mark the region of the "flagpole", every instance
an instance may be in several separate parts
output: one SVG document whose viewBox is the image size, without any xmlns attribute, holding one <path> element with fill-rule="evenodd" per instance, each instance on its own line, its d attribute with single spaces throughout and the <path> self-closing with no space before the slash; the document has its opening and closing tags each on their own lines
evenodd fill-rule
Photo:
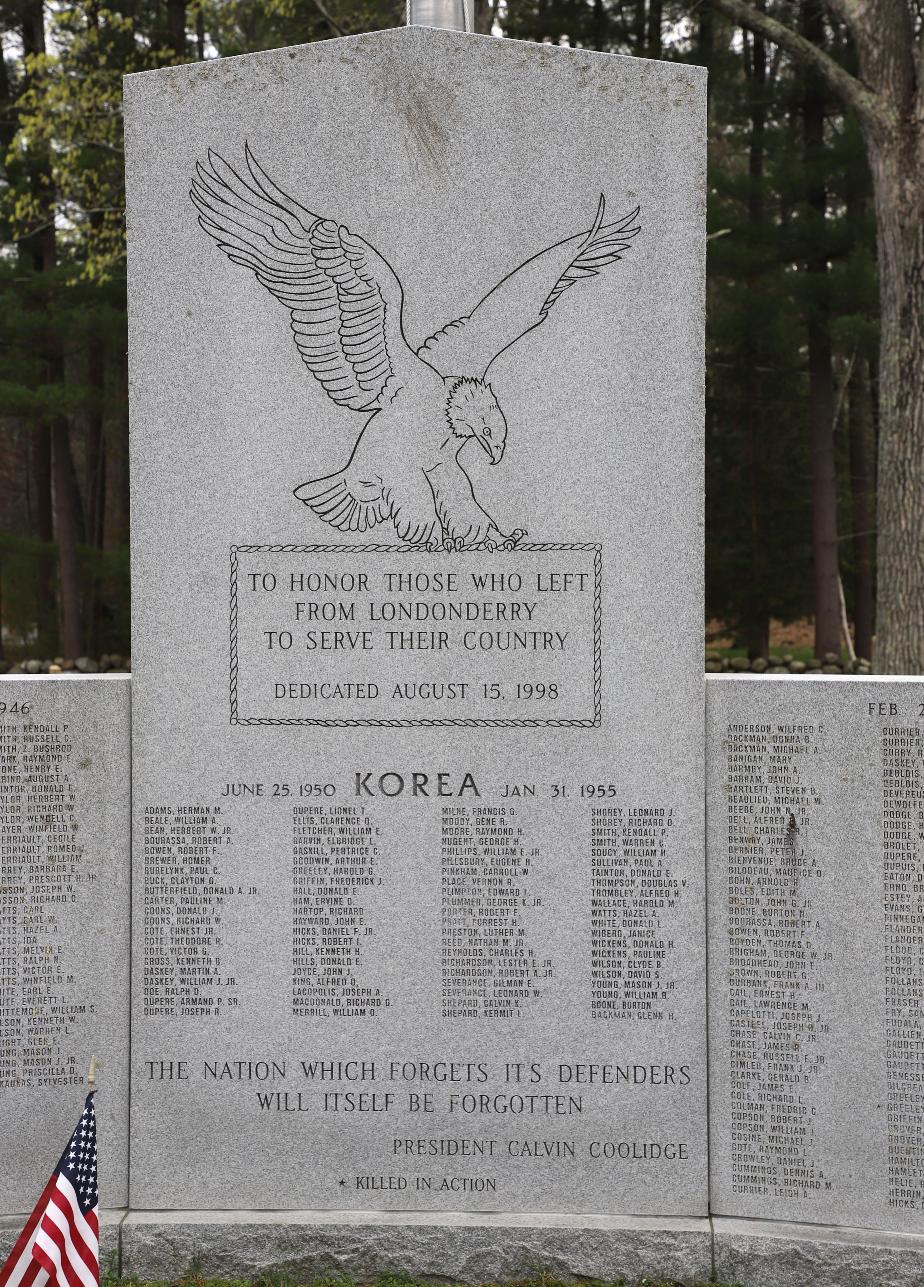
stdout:
<svg viewBox="0 0 924 1287">
<path fill-rule="evenodd" d="M 417 25 L 470 32 L 474 32 L 474 0 L 407 0 L 407 25 Z"/>
<path fill-rule="evenodd" d="M 88 1094 L 96 1093 L 97 1088 L 96 1074 L 97 1072 L 97 1059 L 95 1055 L 91 1055 L 87 1078 L 87 1090 Z"/>
</svg>

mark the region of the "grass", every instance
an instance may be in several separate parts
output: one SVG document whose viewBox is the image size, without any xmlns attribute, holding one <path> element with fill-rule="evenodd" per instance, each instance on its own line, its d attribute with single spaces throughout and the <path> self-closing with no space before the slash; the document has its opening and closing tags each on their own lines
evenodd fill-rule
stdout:
<svg viewBox="0 0 924 1287">
<path fill-rule="evenodd" d="M 136 1278 L 116 1278 L 110 1269 L 101 1277 L 101 1287 L 434 1287 L 434 1282 L 439 1282 L 444 1287 L 468 1287 L 468 1284 L 455 1284 L 452 1279 L 419 1279 L 391 1274 L 380 1275 L 370 1282 L 358 1282 L 346 1277 L 326 1277 L 303 1282 L 280 1273 L 268 1272 L 249 1280 L 211 1278 L 194 1271 L 176 1280 L 143 1283 Z M 584 1278 L 580 1279 L 581 1287 L 743 1287 L 739 1284 L 695 1283 L 691 1281 L 681 1283 L 677 1280 L 642 1277 L 638 1279 L 597 1280 Z M 510 1282 L 478 1284 L 478 1287 L 575 1287 L 548 1276 L 539 1276 Z"/>
</svg>

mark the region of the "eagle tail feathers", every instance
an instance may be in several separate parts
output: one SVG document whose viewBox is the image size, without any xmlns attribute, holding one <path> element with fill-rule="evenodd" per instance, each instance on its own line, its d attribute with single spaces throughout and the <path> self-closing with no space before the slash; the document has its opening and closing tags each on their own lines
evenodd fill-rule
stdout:
<svg viewBox="0 0 924 1287">
<path fill-rule="evenodd" d="M 388 515 L 388 508 L 382 496 L 381 482 L 360 480 L 353 477 L 349 465 L 343 471 L 301 484 L 293 494 L 313 510 L 321 519 L 342 531 L 363 533 L 369 530 Z"/>
</svg>

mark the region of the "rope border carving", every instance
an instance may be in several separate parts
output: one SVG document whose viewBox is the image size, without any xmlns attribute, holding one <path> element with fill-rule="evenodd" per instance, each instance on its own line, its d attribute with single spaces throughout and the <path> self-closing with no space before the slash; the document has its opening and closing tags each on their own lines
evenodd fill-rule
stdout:
<svg viewBox="0 0 924 1287">
<path fill-rule="evenodd" d="M 602 660 L 601 655 L 602 611 L 602 546 L 598 543 L 525 543 L 505 553 L 579 551 L 594 553 L 593 654 L 593 689 L 594 715 L 592 719 L 490 719 L 468 718 L 420 719 L 334 719 L 257 717 L 240 719 L 238 712 L 238 560 L 239 553 L 311 553 L 388 554 L 418 551 L 427 548 L 419 545 L 358 545 L 350 546 L 335 544 L 295 545 L 231 545 L 230 550 L 230 721 L 232 725 L 263 726 L 368 727 L 402 728 L 413 727 L 543 728 L 556 727 L 595 728 L 601 725 Z"/>
</svg>

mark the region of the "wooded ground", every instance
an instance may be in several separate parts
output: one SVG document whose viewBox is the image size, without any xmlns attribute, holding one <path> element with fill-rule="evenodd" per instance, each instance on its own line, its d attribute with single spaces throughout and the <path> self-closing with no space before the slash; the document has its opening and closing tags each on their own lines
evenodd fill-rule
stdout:
<svg viewBox="0 0 924 1287">
<path fill-rule="evenodd" d="M 830 66 L 864 86 L 862 35 L 848 10 L 871 8 L 867 0 L 579 0 L 477 0 L 478 28 L 515 37 L 704 64 L 710 71 L 707 401 L 707 613 L 753 655 L 768 652 L 770 622 L 814 618 L 816 653 L 839 651 L 846 616 L 860 657 L 872 656 L 876 606 L 877 454 L 883 424 L 877 226 L 869 121 Z M 129 653 L 127 405 L 121 77 L 126 72 L 402 24 L 405 5 L 387 0 L 55 0 L 0 0 L 0 154 L 2 158 L 0 292 L 0 620 L 7 657 Z M 890 583 L 906 594 L 908 627 L 924 671 L 924 621 L 917 623 L 907 565 L 922 563 L 906 513 L 892 505 L 909 551 L 892 539 Z M 889 473 L 904 480 L 898 500 L 924 509 L 924 472 L 915 459 Z M 883 21 L 910 16 L 912 42 L 921 38 L 917 0 L 880 0 Z M 779 19 L 803 44 L 787 46 L 749 28 L 757 20 Z M 889 409 L 891 432 L 914 436 L 916 408 Z M 890 640 L 902 613 L 891 605 Z M 829 61 L 814 64 L 803 45 Z"/>
</svg>

